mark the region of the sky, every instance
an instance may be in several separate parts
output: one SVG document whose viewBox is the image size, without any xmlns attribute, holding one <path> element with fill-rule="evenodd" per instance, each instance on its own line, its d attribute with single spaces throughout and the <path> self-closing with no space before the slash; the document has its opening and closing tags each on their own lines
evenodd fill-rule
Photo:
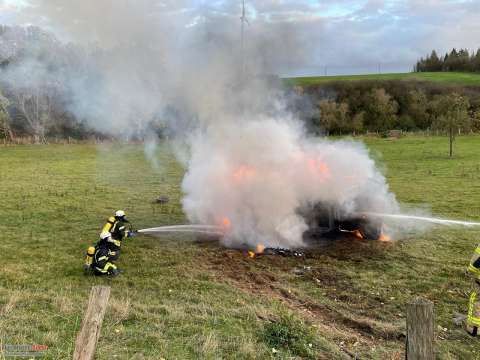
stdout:
<svg viewBox="0 0 480 360">
<path fill-rule="evenodd" d="M 442 54 L 454 47 L 459 48 L 476 49 L 480 47 L 480 0 L 295 0 L 246 0 L 249 23 L 246 32 L 254 31 L 257 23 L 271 24 L 273 28 L 280 24 L 288 24 L 305 45 L 308 52 L 302 56 L 291 56 L 281 75 L 324 75 L 402 72 L 411 70 L 416 60 L 435 49 Z M 139 0 L 143 2 L 150 2 L 163 11 L 175 11 L 184 14 L 185 22 L 184 26 L 199 27 L 205 14 L 229 21 L 240 21 L 240 0 L 231 1 L 219 0 Z M 32 23 L 49 28 L 48 21 L 41 16 L 27 18 L 23 15 L 29 3 L 42 0 L 0 0 L 0 23 L 9 24 L 19 24 Z M 128 2 L 134 0 L 121 0 Z"/>
</svg>

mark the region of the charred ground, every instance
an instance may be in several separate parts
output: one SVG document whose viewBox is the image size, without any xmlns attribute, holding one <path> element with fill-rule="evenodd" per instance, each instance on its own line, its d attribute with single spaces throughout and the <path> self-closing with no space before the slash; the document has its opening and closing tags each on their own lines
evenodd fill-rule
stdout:
<svg viewBox="0 0 480 360">
<path fill-rule="evenodd" d="M 272 299 L 281 303 L 297 314 L 311 326 L 320 330 L 330 341 L 339 340 L 340 348 L 347 356 L 370 350 L 383 342 L 390 342 L 393 347 L 404 341 L 405 334 L 401 323 L 394 324 L 387 318 L 389 314 L 396 320 L 400 317 L 398 312 L 387 310 L 384 315 L 378 310 L 390 301 L 379 294 L 374 296 L 360 286 L 354 277 L 337 269 L 334 263 L 341 262 L 360 265 L 366 262 L 380 262 L 386 260 L 384 255 L 394 244 L 363 241 L 352 237 L 324 244 L 321 248 L 303 250 L 304 256 L 300 258 L 280 255 L 259 255 L 252 259 L 246 252 L 218 248 L 214 245 L 205 246 L 208 269 L 213 272 L 219 281 L 226 281 L 241 290 L 256 297 Z M 267 317 L 259 315 L 261 321 L 278 322 L 277 316 Z M 304 288 L 320 289 L 319 293 L 313 295 Z M 392 353 L 391 359 L 397 357 Z"/>
</svg>

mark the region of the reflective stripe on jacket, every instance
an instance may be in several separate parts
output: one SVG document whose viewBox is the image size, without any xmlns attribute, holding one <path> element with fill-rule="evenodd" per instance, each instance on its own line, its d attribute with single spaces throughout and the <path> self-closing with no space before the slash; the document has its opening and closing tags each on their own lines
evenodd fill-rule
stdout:
<svg viewBox="0 0 480 360">
<path fill-rule="evenodd" d="M 480 317 L 478 317 L 480 310 L 480 304 L 477 303 L 477 295 L 478 297 L 477 291 L 473 291 L 470 296 L 467 320 L 468 325 L 478 327 L 480 327 Z"/>
</svg>

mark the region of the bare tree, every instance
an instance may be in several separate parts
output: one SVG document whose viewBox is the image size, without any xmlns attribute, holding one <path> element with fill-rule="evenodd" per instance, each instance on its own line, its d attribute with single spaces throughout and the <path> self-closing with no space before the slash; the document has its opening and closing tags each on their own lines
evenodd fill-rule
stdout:
<svg viewBox="0 0 480 360">
<path fill-rule="evenodd" d="M 35 143 L 42 143 L 46 142 L 45 132 L 51 120 L 52 106 L 52 97 L 49 93 L 49 89 L 46 85 L 42 90 L 38 87 L 19 89 L 14 93 L 13 101 L 18 110 L 23 114 L 28 124 L 30 132 L 32 133 Z"/>
</svg>

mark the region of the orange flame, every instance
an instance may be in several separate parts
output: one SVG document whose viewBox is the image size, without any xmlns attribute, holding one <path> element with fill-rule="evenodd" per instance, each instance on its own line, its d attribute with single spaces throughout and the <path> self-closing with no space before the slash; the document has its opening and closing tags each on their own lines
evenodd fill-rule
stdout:
<svg viewBox="0 0 480 360">
<path fill-rule="evenodd" d="M 220 226 L 223 230 L 225 232 L 229 231 L 231 227 L 232 226 L 231 221 L 228 217 L 223 217 L 220 223 Z"/>
<path fill-rule="evenodd" d="M 253 167 L 245 165 L 241 165 L 234 171 L 233 176 L 233 180 L 237 182 L 241 182 L 249 180 L 255 176 L 256 175 L 256 171 Z"/>
<path fill-rule="evenodd" d="M 388 242 L 392 240 L 390 236 L 384 233 L 380 233 L 382 234 L 380 235 L 378 240 L 384 242 Z"/>
<path fill-rule="evenodd" d="M 265 248 L 266 247 L 262 244 L 258 244 L 256 247 L 255 253 L 258 254 L 260 254 L 264 252 Z"/>
<path fill-rule="evenodd" d="M 309 158 L 308 163 L 308 164 L 310 171 L 314 174 L 318 176 L 323 180 L 325 180 L 331 177 L 331 173 L 330 169 L 327 164 L 320 160 L 310 159 Z"/>
<path fill-rule="evenodd" d="M 258 254 L 262 254 L 264 252 L 265 248 L 266 247 L 262 244 L 258 244 L 255 249 L 255 251 L 251 250 L 248 251 L 248 256 L 251 258 L 255 258 Z"/>
<path fill-rule="evenodd" d="M 360 231 L 359 230 L 356 230 L 352 231 L 352 233 L 356 238 L 361 239 L 362 239 L 363 241 L 364 237 Z"/>
</svg>

